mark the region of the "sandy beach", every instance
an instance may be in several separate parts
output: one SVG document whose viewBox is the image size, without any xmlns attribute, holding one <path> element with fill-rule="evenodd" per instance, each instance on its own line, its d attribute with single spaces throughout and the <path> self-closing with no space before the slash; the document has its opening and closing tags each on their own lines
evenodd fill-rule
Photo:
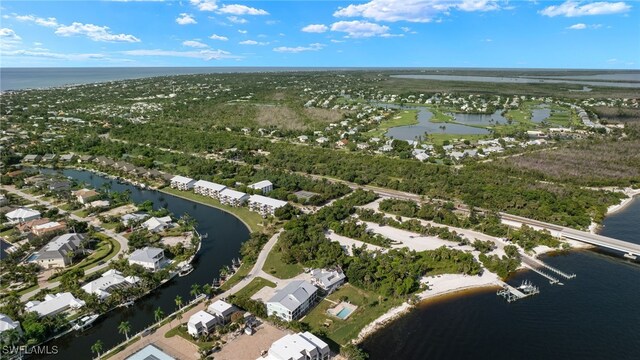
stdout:
<svg viewBox="0 0 640 360">
<path fill-rule="evenodd" d="M 632 202 L 636 196 L 640 195 L 640 189 L 625 188 L 622 192 L 627 196 L 618 204 L 613 205 L 609 206 L 605 215 L 606 216 L 610 215 L 622 210 L 628 206 Z M 589 232 L 595 234 L 598 232 L 600 225 L 594 222 L 592 222 L 589 227 Z"/>
</svg>

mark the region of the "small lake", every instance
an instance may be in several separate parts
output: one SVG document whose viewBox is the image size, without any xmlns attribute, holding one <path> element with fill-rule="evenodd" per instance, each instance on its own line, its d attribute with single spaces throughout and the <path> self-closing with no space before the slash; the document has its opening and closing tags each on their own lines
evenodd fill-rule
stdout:
<svg viewBox="0 0 640 360">
<path fill-rule="evenodd" d="M 117 326 L 123 321 L 129 321 L 132 335 L 154 323 L 154 310 L 160 306 L 166 315 L 176 311 L 175 299 L 179 294 L 186 303 L 194 298 L 189 294 L 192 284 L 204 285 L 219 276 L 219 270 L 225 265 L 231 265 L 232 259 L 239 257 L 240 244 L 249 238 L 249 230 L 238 218 L 224 211 L 153 190 L 145 190 L 86 171 L 67 169 L 62 171 L 63 175 L 88 184 L 97 189 L 107 182 L 111 185 L 111 191 L 123 192 L 130 189 L 132 202 L 140 203 L 150 199 L 154 204 L 154 208 L 166 207 L 177 217 L 187 213 L 198 222 L 197 229 L 200 234 L 208 234 L 208 238 L 202 240 L 201 248 L 192 264 L 195 270 L 183 277 L 176 277 L 169 282 L 138 301 L 130 308 L 118 308 L 101 317 L 91 328 L 83 332 L 73 332 L 47 344 L 58 346 L 60 352 L 56 355 L 40 356 L 30 356 L 30 358 L 63 359 L 89 359 L 93 357 L 90 348 L 97 340 L 102 340 L 105 351 L 124 340 L 124 336 L 118 333 Z M 40 169 L 47 174 L 56 171 L 48 169 Z"/>
<path fill-rule="evenodd" d="M 508 120 L 502 115 L 503 110 L 499 109 L 501 110 L 497 110 L 492 114 L 477 114 L 455 113 L 449 115 L 453 116 L 456 122 L 468 125 L 485 126 L 491 126 L 503 124 L 507 124 Z"/>
<path fill-rule="evenodd" d="M 483 76 L 459 75 L 438 75 L 416 74 L 414 75 L 391 75 L 392 78 L 412 79 L 425 80 L 448 81 L 475 82 L 504 83 L 519 83 L 523 84 L 538 83 L 545 83 L 560 84 L 560 83 L 585 85 L 594 86 L 617 87 L 624 88 L 640 88 L 640 83 L 626 82 L 597 81 L 562 79 L 537 78 L 519 77 L 505 77 Z"/>
</svg>

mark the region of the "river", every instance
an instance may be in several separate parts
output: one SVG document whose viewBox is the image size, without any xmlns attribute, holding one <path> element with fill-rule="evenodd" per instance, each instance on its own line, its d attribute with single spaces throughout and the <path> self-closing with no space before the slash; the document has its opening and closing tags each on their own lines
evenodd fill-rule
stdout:
<svg viewBox="0 0 640 360">
<path fill-rule="evenodd" d="M 186 303 L 193 298 L 189 293 L 192 285 L 209 283 L 219 275 L 218 270 L 224 265 L 231 265 L 231 259 L 239 257 L 240 244 L 249 238 L 249 230 L 238 218 L 224 211 L 156 191 L 140 189 L 128 184 L 122 184 L 110 179 L 90 172 L 77 170 L 63 170 L 64 175 L 99 188 L 105 183 L 111 183 L 112 191 L 131 190 L 131 198 L 136 204 L 150 199 L 156 208 L 166 206 L 177 218 L 186 212 L 198 222 L 197 231 L 202 234 L 208 234 L 208 238 L 202 240 L 202 246 L 193 264 L 195 270 L 185 277 L 177 277 L 138 301 L 130 308 L 119 308 L 100 318 L 93 327 L 82 333 L 74 332 L 47 344 L 59 346 L 58 355 L 48 355 L 46 359 L 92 359 L 92 354 L 90 348 L 97 340 L 101 340 L 106 350 L 123 341 L 124 335 L 119 334 L 117 328 L 121 321 L 128 321 L 131 326 L 131 334 L 137 333 L 154 322 L 154 310 L 160 306 L 166 315 L 176 310 L 174 299 L 179 294 Z M 44 169 L 43 172 L 53 171 Z"/>
<path fill-rule="evenodd" d="M 363 344 L 364 349 L 369 352 L 371 360 L 382 359 L 492 359 L 637 359 L 640 355 L 640 311 L 638 303 L 640 292 L 640 264 L 600 250 L 582 250 L 544 257 L 544 261 L 568 273 L 576 273 L 577 277 L 571 280 L 564 280 L 565 286 L 550 285 L 540 276 L 529 271 L 519 272 L 508 281 L 512 284 L 518 284 L 526 278 L 540 287 L 541 294 L 510 304 L 495 295 L 495 289 L 476 290 L 445 297 L 422 304 L 414 310 L 368 338 Z M 640 197 L 623 210 L 606 218 L 601 234 L 624 240 L 640 243 Z"/>
</svg>

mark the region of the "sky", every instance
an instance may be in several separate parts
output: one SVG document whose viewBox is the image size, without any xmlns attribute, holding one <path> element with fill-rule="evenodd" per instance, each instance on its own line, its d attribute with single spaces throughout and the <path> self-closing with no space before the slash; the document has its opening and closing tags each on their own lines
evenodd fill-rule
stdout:
<svg viewBox="0 0 640 360">
<path fill-rule="evenodd" d="M 638 69 L 640 64 L 640 1 L 433 0 L 307 1 L 135 0 L 54 1 L 3 0 L 0 6 L 0 67 L 212 66 L 355 67 L 455 67 L 536 68 Z"/>
</svg>

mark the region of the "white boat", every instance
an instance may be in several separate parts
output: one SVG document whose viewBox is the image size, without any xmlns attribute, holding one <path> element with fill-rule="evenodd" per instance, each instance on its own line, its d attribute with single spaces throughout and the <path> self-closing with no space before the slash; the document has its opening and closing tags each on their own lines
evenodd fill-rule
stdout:
<svg viewBox="0 0 640 360">
<path fill-rule="evenodd" d="M 132 300 L 130 301 L 128 301 L 119 305 L 119 307 L 128 307 L 134 304 L 134 301 Z"/>
<path fill-rule="evenodd" d="M 78 330 L 83 331 L 91 327 L 93 322 L 94 322 L 98 319 L 99 315 L 98 314 L 95 314 L 91 315 L 85 316 L 78 320 L 74 326 L 73 327 L 74 330 Z"/>
<path fill-rule="evenodd" d="M 182 277 L 183 276 L 185 276 L 192 272 L 194 269 L 192 265 L 191 264 L 187 264 L 183 266 L 180 268 L 178 275 Z"/>
</svg>

